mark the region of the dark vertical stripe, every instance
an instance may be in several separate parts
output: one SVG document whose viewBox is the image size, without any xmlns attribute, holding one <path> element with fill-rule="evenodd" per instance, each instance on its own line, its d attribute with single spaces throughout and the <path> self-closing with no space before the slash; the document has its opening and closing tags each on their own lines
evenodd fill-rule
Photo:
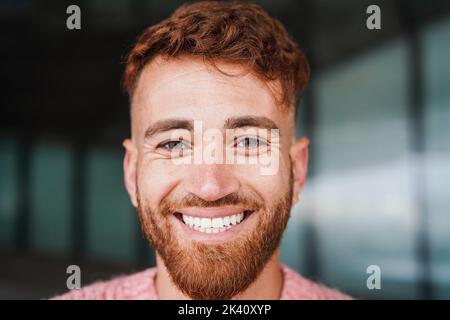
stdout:
<svg viewBox="0 0 450 320">
<path fill-rule="evenodd" d="M 417 230 L 416 249 L 419 262 L 419 288 L 422 298 L 427 299 L 432 298 L 431 269 L 429 231 L 429 220 L 426 199 L 426 178 L 424 152 L 425 154 L 425 134 L 424 111 L 424 104 L 423 93 L 424 89 L 423 80 L 423 63 L 422 48 L 417 30 L 415 30 L 408 36 L 410 60 L 409 58 L 411 72 L 409 88 L 410 100 L 410 126 L 411 148 L 413 152 L 413 199 L 415 199 L 418 214 L 417 221 Z"/>
<path fill-rule="evenodd" d="M 18 201 L 17 210 L 16 231 L 15 236 L 16 242 L 16 246 L 18 249 L 25 250 L 29 249 L 30 245 L 30 203 L 31 191 L 30 189 L 31 185 L 30 181 L 31 177 L 30 175 L 31 165 L 31 145 L 30 136 L 27 134 L 23 134 L 20 138 L 18 152 L 18 161 L 17 170 L 18 184 L 17 182 L 18 190 Z"/>
<path fill-rule="evenodd" d="M 304 104 L 303 117 L 301 122 L 305 129 L 305 135 L 310 139 L 309 152 L 308 180 L 314 179 L 316 167 L 316 139 L 315 135 L 316 115 L 316 91 L 314 78 L 318 75 L 315 74 L 316 66 L 314 55 L 314 46 L 315 32 L 316 28 L 314 23 L 315 17 L 315 10 L 313 1 L 305 1 L 299 11 L 303 14 L 301 20 L 303 23 L 301 29 L 304 33 L 304 44 L 301 44 L 305 49 L 311 68 L 311 80 L 306 92 Z M 312 279 L 317 279 L 320 275 L 320 264 L 318 256 L 318 240 L 315 215 L 315 208 L 313 207 L 310 213 L 310 219 L 305 227 L 305 243 L 300 244 L 304 246 L 306 263 L 304 275 Z"/>
<path fill-rule="evenodd" d="M 87 239 L 86 224 L 86 160 L 86 148 L 81 143 L 77 143 L 74 148 L 73 155 L 73 171 L 72 179 L 73 187 L 72 224 L 72 250 L 76 257 L 83 257 L 86 252 L 86 243 Z"/>
<path fill-rule="evenodd" d="M 418 289 L 422 299 L 431 299 L 433 295 L 431 276 L 431 265 L 429 231 L 429 218 L 427 206 L 426 192 L 425 151 L 425 118 L 424 89 L 423 58 L 423 49 L 420 41 L 419 28 L 420 26 L 415 16 L 413 3 L 401 1 L 398 9 L 403 15 L 403 20 L 408 42 L 409 73 L 407 76 L 408 82 L 409 108 L 408 112 L 410 137 L 410 147 L 412 151 L 413 171 L 413 197 L 418 214 L 417 218 L 416 241 L 416 254 L 418 262 Z"/>
</svg>

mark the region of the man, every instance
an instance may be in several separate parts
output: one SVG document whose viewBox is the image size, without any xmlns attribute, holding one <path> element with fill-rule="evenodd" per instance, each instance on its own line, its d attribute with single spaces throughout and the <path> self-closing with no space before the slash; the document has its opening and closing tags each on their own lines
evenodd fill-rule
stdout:
<svg viewBox="0 0 450 320">
<path fill-rule="evenodd" d="M 137 209 L 143 230 L 156 251 L 157 267 L 132 275 L 94 284 L 59 297 L 65 299 L 347 299 L 346 295 L 305 279 L 279 262 L 279 245 L 290 215 L 291 208 L 298 200 L 307 175 L 308 138 L 295 139 L 295 118 L 298 99 L 309 79 L 309 65 L 303 53 L 289 37 L 280 22 L 270 17 L 258 5 L 242 3 L 201 2 L 180 7 L 167 19 L 145 30 L 128 56 L 123 84 L 130 97 L 132 137 L 124 141 L 125 153 L 124 162 L 125 184 L 133 204 Z"/>
</svg>

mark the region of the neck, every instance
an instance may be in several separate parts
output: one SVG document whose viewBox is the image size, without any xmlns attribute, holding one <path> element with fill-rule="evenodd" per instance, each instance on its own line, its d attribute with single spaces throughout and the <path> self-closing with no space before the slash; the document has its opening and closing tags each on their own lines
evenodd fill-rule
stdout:
<svg viewBox="0 0 450 320">
<path fill-rule="evenodd" d="M 280 298 L 283 284 L 283 278 L 279 258 L 279 250 L 277 249 L 265 266 L 255 281 L 245 290 L 231 299 L 244 300 L 274 300 Z M 155 283 L 158 296 L 160 300 L 191 300 L 188 296 L 184 295 L 172 281 L 163 261 L 160 256 L 156 254 L 157 273 Z"/>
</svg>

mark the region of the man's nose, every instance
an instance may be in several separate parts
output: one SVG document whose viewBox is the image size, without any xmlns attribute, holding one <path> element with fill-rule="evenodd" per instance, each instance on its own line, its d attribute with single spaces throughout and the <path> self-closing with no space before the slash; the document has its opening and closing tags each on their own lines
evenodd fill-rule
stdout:
<svg viewBox="0 0 450 320">
<path fill-rule="evenodd" d="M 214 201 L 234 192 L 237 192 L 239 188 L 239 180 L 232 174 L 230 166 L 223 164 L 203 164 L 199 165 L 193 165 L 190 173 L 185 185 L 187 189 L 187 191 L 192 193 L 206 201 Z"/>
</svg>

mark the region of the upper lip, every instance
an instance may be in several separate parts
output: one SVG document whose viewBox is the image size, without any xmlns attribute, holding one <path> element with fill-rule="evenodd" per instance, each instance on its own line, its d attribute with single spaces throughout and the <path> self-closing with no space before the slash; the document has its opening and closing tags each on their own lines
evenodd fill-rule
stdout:
<svg viewBox="0 0 450 320">
<path fill-rule="evenodd" d="M 237 214 L 244 212 L 248 210 L 243 207 L 235 206 L 225 206 L 221 207 L 189 207 L 183 208 L 177 211 L 182 214 L 195 217 L 206 218 L 213 218 L 229 216 Z"/>
</svg>

